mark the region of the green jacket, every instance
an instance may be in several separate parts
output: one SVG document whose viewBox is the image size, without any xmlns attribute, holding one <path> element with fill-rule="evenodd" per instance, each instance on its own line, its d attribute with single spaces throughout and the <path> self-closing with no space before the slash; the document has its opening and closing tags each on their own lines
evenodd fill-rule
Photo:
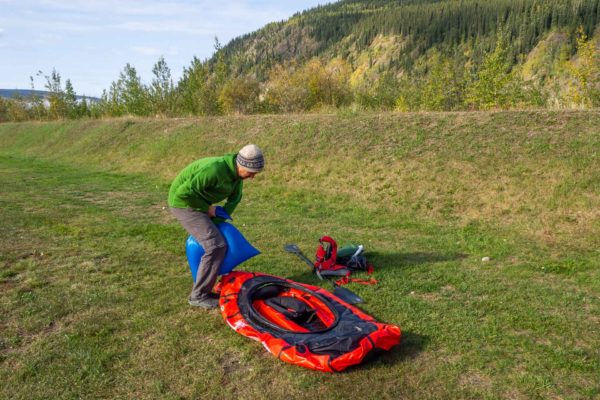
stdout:
<svg viewBox="0 0 600 400">
<path fill-rule="evenodd" d="M 200 159 L 190 164 L 180 172 L 171 185 L 168 200 L 169 207 L 178 208 L 190 208 L 204 212 L 208 211 L 209 206 L 227 199 L 224 209 L 228 214 L 232 214 L 242 197 L 243 180 L 237 175 L 235 163 L 236 154 L 227 154 L 222 157 L 212 157 Z"/>
</svg>

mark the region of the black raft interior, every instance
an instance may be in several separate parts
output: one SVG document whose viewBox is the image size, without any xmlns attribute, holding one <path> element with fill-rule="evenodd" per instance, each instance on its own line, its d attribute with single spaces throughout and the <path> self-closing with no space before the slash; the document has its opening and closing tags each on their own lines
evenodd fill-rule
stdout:
<svg viewBox="0 0 600 400">
<path fill-rule="evenodd" d="M 322 294 L 290 281 L 275 277 L 262 275 L 246 280 L 241 288 L 237 298 L 239 311 L 250 326 L 262 332 L 268 333 L 275 338 L 280 338 L 301 352 L 308 351 L 314 354 L 325 354 L 334 358 L 358 348 L 360 341 L 378 329 L 373 320 L 362 317 L 331 294 Z"/>
<path fill-rule="evenodd" d="M 337 324 L 339 316 L 333 305 L 324 297 L 314 292 L 310 292 L 302 287 L 284 282 L 277 283 L 267 283 L 258 286 L 249 294 L 251 303 L 250 314 L 253 321 L 268 328 L 280 331 L 289 331 L 299 333 L 319 333 L 327 331 Z"/>
</svg>

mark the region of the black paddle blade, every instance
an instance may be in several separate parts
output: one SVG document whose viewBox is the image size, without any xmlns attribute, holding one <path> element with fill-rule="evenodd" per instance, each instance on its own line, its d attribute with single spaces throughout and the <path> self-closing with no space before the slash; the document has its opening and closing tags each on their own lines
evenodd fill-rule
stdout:
<svg viewBox="0 0 600 400">
<path fill-rule="evenodd" d="M 356 294 L 348 289 L 342 287 L 336 286 L 333 291 L 333 294 L 339 298 L 347 303 L 352 304 L 356 304 L 363 303 L 363 301 L 361 297 L 360 297 Z"/>
<path fill-rule="evenodd" d="M 308 265 L 312 268 L 314 267 L 313 264 L 310 259 L 307 258 L 301 251 L 299 247 L 295 244 L 287 244 L 283 246 L 285 251 L 296 255 Z"/>
<path fill-rule="evenodd" d="M 286 244 L 285 246 L 284 244 L 284 249 L 286 252 L 299 254 L 301 252 L 298 246 L 294 244 Z"/>
</svg>

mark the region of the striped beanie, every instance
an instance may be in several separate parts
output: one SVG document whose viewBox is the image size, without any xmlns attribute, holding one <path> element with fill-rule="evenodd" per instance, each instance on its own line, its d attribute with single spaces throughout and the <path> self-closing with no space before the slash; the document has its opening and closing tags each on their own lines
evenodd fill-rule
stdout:
<svg viewBox="0 0 600 400">
<path fill-rule="evenodd" d="M 237 164 L 251 172 L 257 173 L 262 171 L 264 167 L 264 159 L 262 150 L 257 146 L 253 144 L 248 144 L 241 149 L 237 155 L 236 160 Z"/>
</svg>

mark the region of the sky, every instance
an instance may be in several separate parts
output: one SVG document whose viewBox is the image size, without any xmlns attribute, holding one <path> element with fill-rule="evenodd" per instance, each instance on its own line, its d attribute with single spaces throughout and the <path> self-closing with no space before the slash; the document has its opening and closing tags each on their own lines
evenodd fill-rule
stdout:
<svg viewBox="0 0 600 400">
<path fill-rule="evenodd" d="M 27 89 L 31 87 L 30 77 L 34 76 L 35 89 L 44 90 L 44 75 L 49 75 L 55 67 L 63 80 L 70 79 L 78 95 L 98 96 L 116 80 L 127 62 L 135 67 L 143 82 L 148 83 L 152 80 L 152 68 L 161 55 L 165 58 L 175 82 L 180 78 L 183 68 L 189 66 L 194 56 L 204 60 L 213 54 L 215 36 L 224 45 L 236 37 L 256 30 L 271 22 L 284 20 L 299 12 L 333 0 L 101 0 L 0 0 L 0 89 Z"/>
</svg>

